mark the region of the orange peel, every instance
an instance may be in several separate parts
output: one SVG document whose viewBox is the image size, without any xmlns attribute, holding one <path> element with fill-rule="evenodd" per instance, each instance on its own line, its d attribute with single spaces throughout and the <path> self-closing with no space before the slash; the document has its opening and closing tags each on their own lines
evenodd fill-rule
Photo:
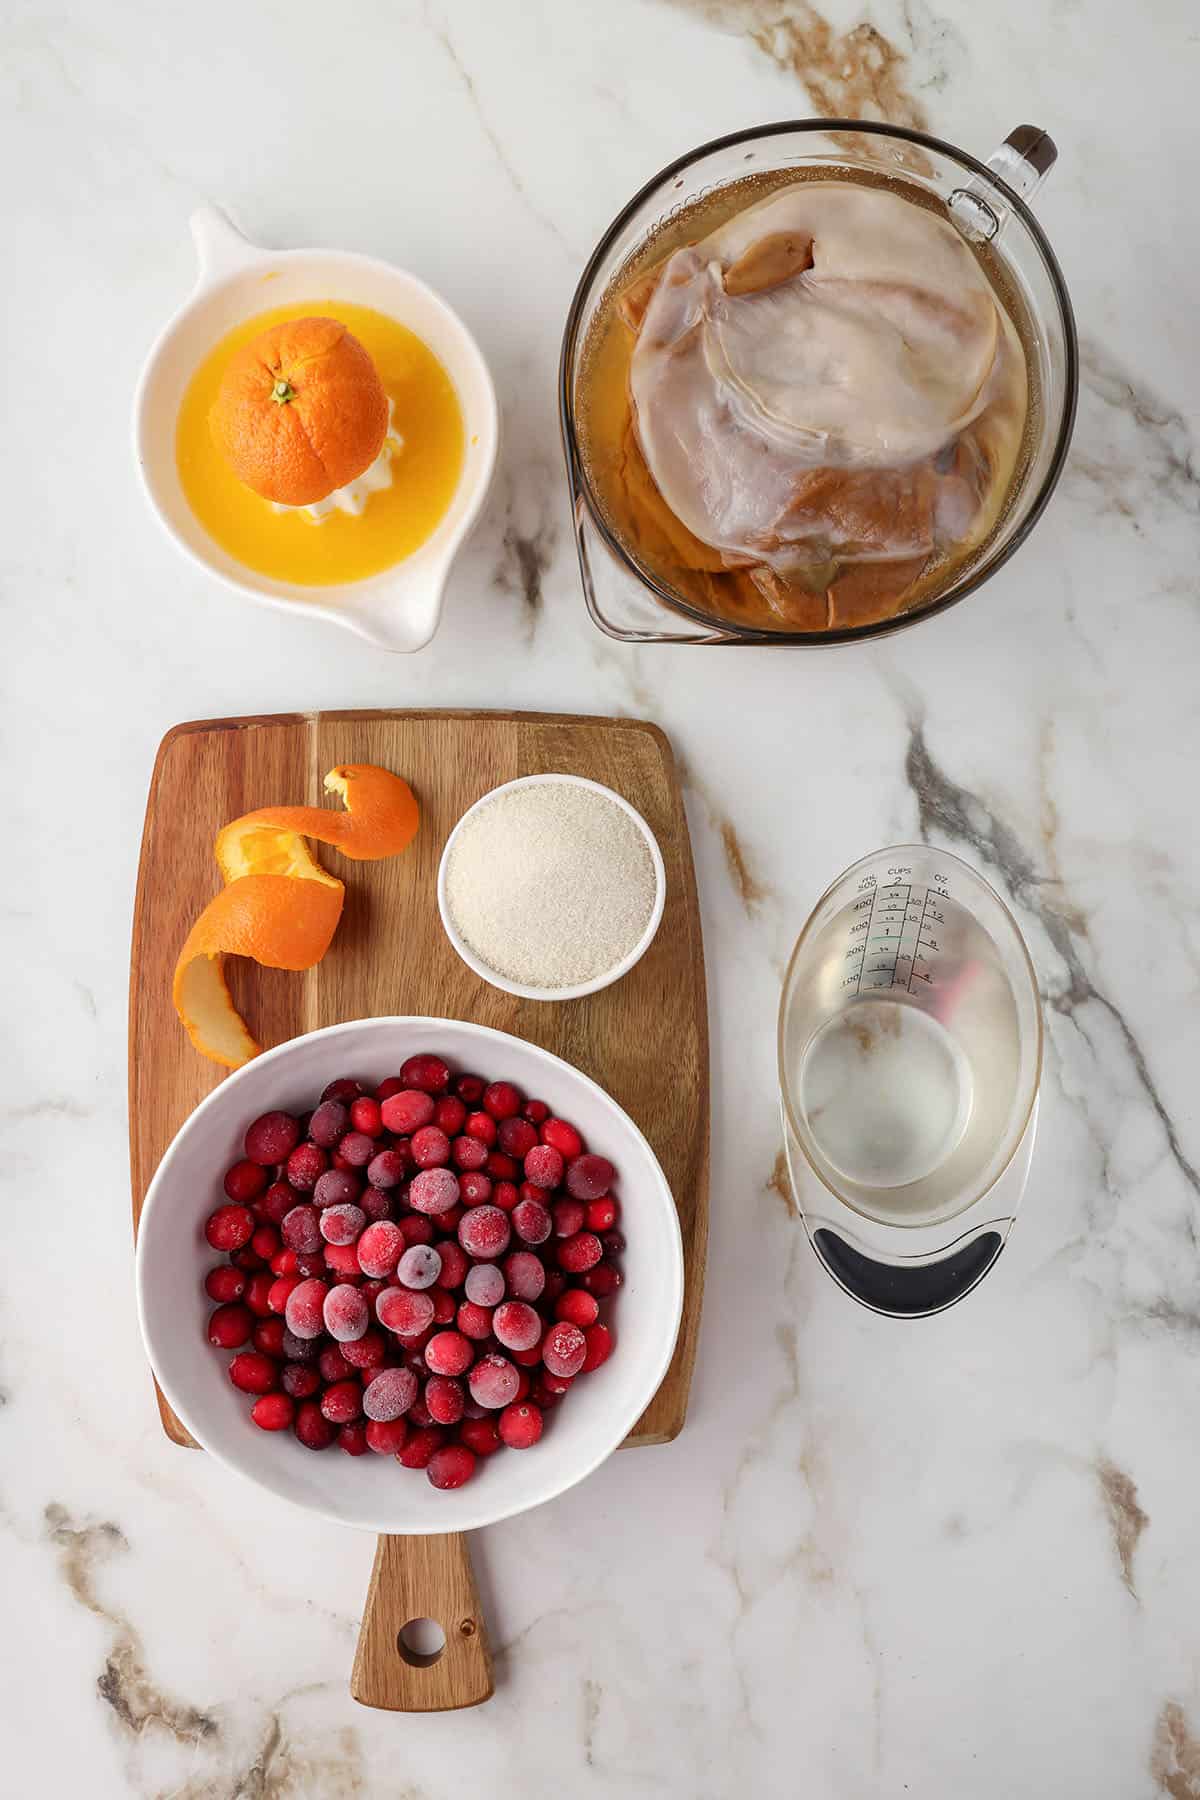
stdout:
<svg viewBox="0 0 1200 1800">
<path fill-rule="evenodd" d="M 228 824 L 217 836 L 214 853 L 226 884 L 195 921 L 180 955 L 173 980 L 173 1003 L 196 1049 L 227 1068 L 241 1067 L 262 1049 L 235 1008 L 222 968 L 225 955 L 244 955 L 268 967 L 297 971 L 311 967 L 325 955 L 341 917 L 344 884 L 320 865 L 304 839 L 311 838 L 334 846 L 354 861 L 394 856 L 411 842 L 419 822 L 417 803 L 407 783 L 387 770 L 363 764 L 338 766 L 325 777 L 325 789 L 342 797 L 345 813 L 318 807 L 289 806 L 259 809 Z"/>
</svg>

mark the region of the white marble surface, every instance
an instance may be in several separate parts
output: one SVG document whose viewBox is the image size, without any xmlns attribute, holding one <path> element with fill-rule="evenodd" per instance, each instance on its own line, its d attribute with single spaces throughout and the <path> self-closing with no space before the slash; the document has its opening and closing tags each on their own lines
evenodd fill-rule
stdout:
<svg viewBox="0 0 1200 1800">
<path fill-rule="evenodd" d="M 0 1270 L 0 1549 L 7 1627 L 0 1700 L 6 1791 L 25 1795 L 340 1796 L 922 1796 L 924 1800 L 1193 1800 L 1200 1792 L 1200 1356 L 1197 844 L 1194 831 L 1200 647 L 1195 93 L 1200 31 L 1188 0 L 985 8 L 960 0 L 869 0 L 819 15 L 799 0 L 607 4 L 106 0 L 85 10 L 6 0 L 0 10 L 0 175 L 5 191 L 3 508 L 6 1006 L 3 1164 L 7 1252 Z M 675 1446 L 619 1457 L 567 1499 L 484 1534 L 476 1552 L 499 1669 L 496 1699 L 475 1714 L 420 1719 L 367 1714 L 346 1693 L 372 1543 L 289 1515 L 160 1434 L 133 1319 L 124 1114 L 126 953 L 141 811 L 156 741 L 179 718 L 307 707 L 487 703 L 653 715 L 685 758 L 710 969 L 715 1107 L 712 1254 L 691 1422 Z M 872 650 L 808 655 L 619 647 L 587 623 L 569 538 L 552 391 L 561 322 L 583 257 L 627 195 L 669 157 L 724 129 L 821 109 L 872 110 L 875 100 L 982 154 L 1023 118 L 1053 130 L 1062 160 L 1039 205 L 1070 280 L 1085 349 L 1075 453 L 1052 509 L 1018 559 L 965 607 Z M 440 637 L 417 659 L 387 659 L 341 633 L 250 608 L 181 562 L 145 512 L 127 452 L 129 397 L 146 344 L 193 278 L 186 215 L 210 198 L 266 243 L 339 243 L 402 261 L 442 289 L 477 331 L 498 375 L 508 438 L 493 505 L 454 576 Z M 774 1190 L 773 1022 L 781 963 L 810 903 L 831 875 L 868 847 L 923 831 L 979 863 L 1012 899 L 1039 964 L 1050 1044 L 1033 1189 L 1011 1246 L 977 1296 L 943 1318 L 906 1329 L 855 1309 L 822 1274 Z M 739 888 L 721 836 L 732 820 L 750 876 Z"/>
</svg>

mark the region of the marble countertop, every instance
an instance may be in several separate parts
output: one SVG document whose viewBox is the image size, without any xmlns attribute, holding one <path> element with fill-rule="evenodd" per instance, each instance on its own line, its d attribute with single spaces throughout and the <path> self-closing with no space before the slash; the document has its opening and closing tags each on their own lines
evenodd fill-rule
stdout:
<svg viewBox="0 0 1200 1800">
<path fill-rule="evenodd" d="M 0 554 L 6 608 L 7 1016 L 3 1124 L 8 1254 L 0 1278 L 0 1552 L 8 1625 L 0 1708 L 9 1792 L 187 1797 L 766 1796 L 1191 1800 L 1200 1793 L 1200 1348 L 1199 848 L 1193 832 L 1200 642 L 1195 98 L 1200 30 L 1188 0 L 1057 5 L 985 8 L 948 0 L 848 0 L 821 13 L 801 0 L 608 0 L 603 7 L 509 0 L 112 4 L 74 11 L 8 0 L 0 40 L 0 166 L 9 199 Z M 481 1534 L 474 1551 L 498 1667 L 494 1701 L 453 1719 L 367 1713 L 346 1687 L 374 1543 L 292 1514 L 161 1435 L 135 1324 L 128 1222 L 124 1042 L 129 921 L 142 810 L 156 742 L 177 719 L 294 708 L 485 704 L 653 716 L 684 760 L 708 952 L 714 1091 L 712 1249 L 691 1420 L 676 1444 L 614 1459 L 566 1499 Z M 1083 385 L 1074 449 L 1055 501 L 1028 546 L 970 603 L 875 648 L 815 654 L 619 646 L 587 622 L 570 537 L 553 392 L 562 318 L 587 251 L 628 194 L 672 156 L 723 130 L 821 112 L 891 117 L 986 153 L 1020 120 L 1049 128 L 1062 157 L 1037 206 L 1064 265 L 1082 331 Z M 266 244 L 335 243 L 400 261 L 441 289 L 477 332 L 496 374 L 506 423 L 502 466 L 486 517 L 454 572 L 441 634 L 420 657 L 389 659 L 340 631 L 249 607 L 179 559 L 143 507 L 128 449 L 129 398 L 146 345 L 193 280 L 187 215 L 212 200 Z M 1036 958 L 1049 1026 L 1040 1138 L 1024 1214 L 998 1268 L 966 1305 L 908 1328 L 852 1306 L 819 1269 L 775 1182 L 774 1018 L 782 963 L 814 897 L 856 855 L 918 834 L 960 852 L 1010 898 Z"/>
</svg>

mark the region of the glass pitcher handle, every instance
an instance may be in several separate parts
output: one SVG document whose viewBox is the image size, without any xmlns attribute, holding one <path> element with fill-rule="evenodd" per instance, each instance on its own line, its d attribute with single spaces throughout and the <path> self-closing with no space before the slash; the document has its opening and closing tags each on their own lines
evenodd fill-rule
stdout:
<svg viewBox="0 0 1200 1800">
<path fill-rule="evenodd" d="M 1057 147 L 1048 133 L 1036 126 L 1020 125 L 1013 130 L 993 154 L 987 158 L 987 166 L 1012 194 L 1027 202 L 1037 190 L 1057 161 Z M 978 179 L 954 191 L 947 202 L 950 213 L 964 235 L 974 242 L 991 242 L 1000 235 L 1009 215 L 1002 190 Z"/>
</svg>

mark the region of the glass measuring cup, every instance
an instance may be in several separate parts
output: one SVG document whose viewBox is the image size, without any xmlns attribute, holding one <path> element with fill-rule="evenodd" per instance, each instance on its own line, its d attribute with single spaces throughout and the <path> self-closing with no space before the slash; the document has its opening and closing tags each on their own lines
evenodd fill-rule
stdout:
<svg viewBox="0 0 1200 1800">
<path fill-rule="evenodd" d="M 786 1144 L 794 1194 L 815 1250 L 840 1284 L 874 1310 L 909 1316 L 940 1310 L 974 1286 L 995 1260 L 1012 1224 L 1031 1153 L 1043 1044 L 1041 1007 L 1033 965 L 1012 913 L 985 880 L 959 858 L 925 845 L 905 845 L 874 852 L 845 871 L 821 897 L 799 936 L 786 973 L 779 1016 L 778 1055 Z"/>
<path fill-rule="evenodd" d="M 559 374 L 560 419 L 582 583 L 589 612 L 601 630 L 624 641 L 825 645 L 880 636 L 938 613 L 974 591 L 1023 544 L 1051 496 L 1066 458 L 1075 414 L 1078 353 L 1073 313 L 1062 273 L 1046 237 L 1026 204 L 1057 159 L 1053 141 L 1037 127 L 1018 126 L 986 163 L 928 134 L 873 122 L 817 119 L 757 127 L 714 140 L 672 163 L 638 192 L 606 231 L 583 272 L 566 321 Z M 742 626 L 703 611 L 638 556 L 610 525 L 589 472 L 580 437 L 580 402 L 590 328 L 612 283 L 649 236 L 688 203 L 748 174 L 788 169 L 868 172 L 900 179 L 934 194 L 970 241 L 992 245 L 1027 314 L 1035 400 L 1025 469 L 996 529 L 941 590 L 906 613 L 854 626 L 813 633 Z"/>
</svg>

